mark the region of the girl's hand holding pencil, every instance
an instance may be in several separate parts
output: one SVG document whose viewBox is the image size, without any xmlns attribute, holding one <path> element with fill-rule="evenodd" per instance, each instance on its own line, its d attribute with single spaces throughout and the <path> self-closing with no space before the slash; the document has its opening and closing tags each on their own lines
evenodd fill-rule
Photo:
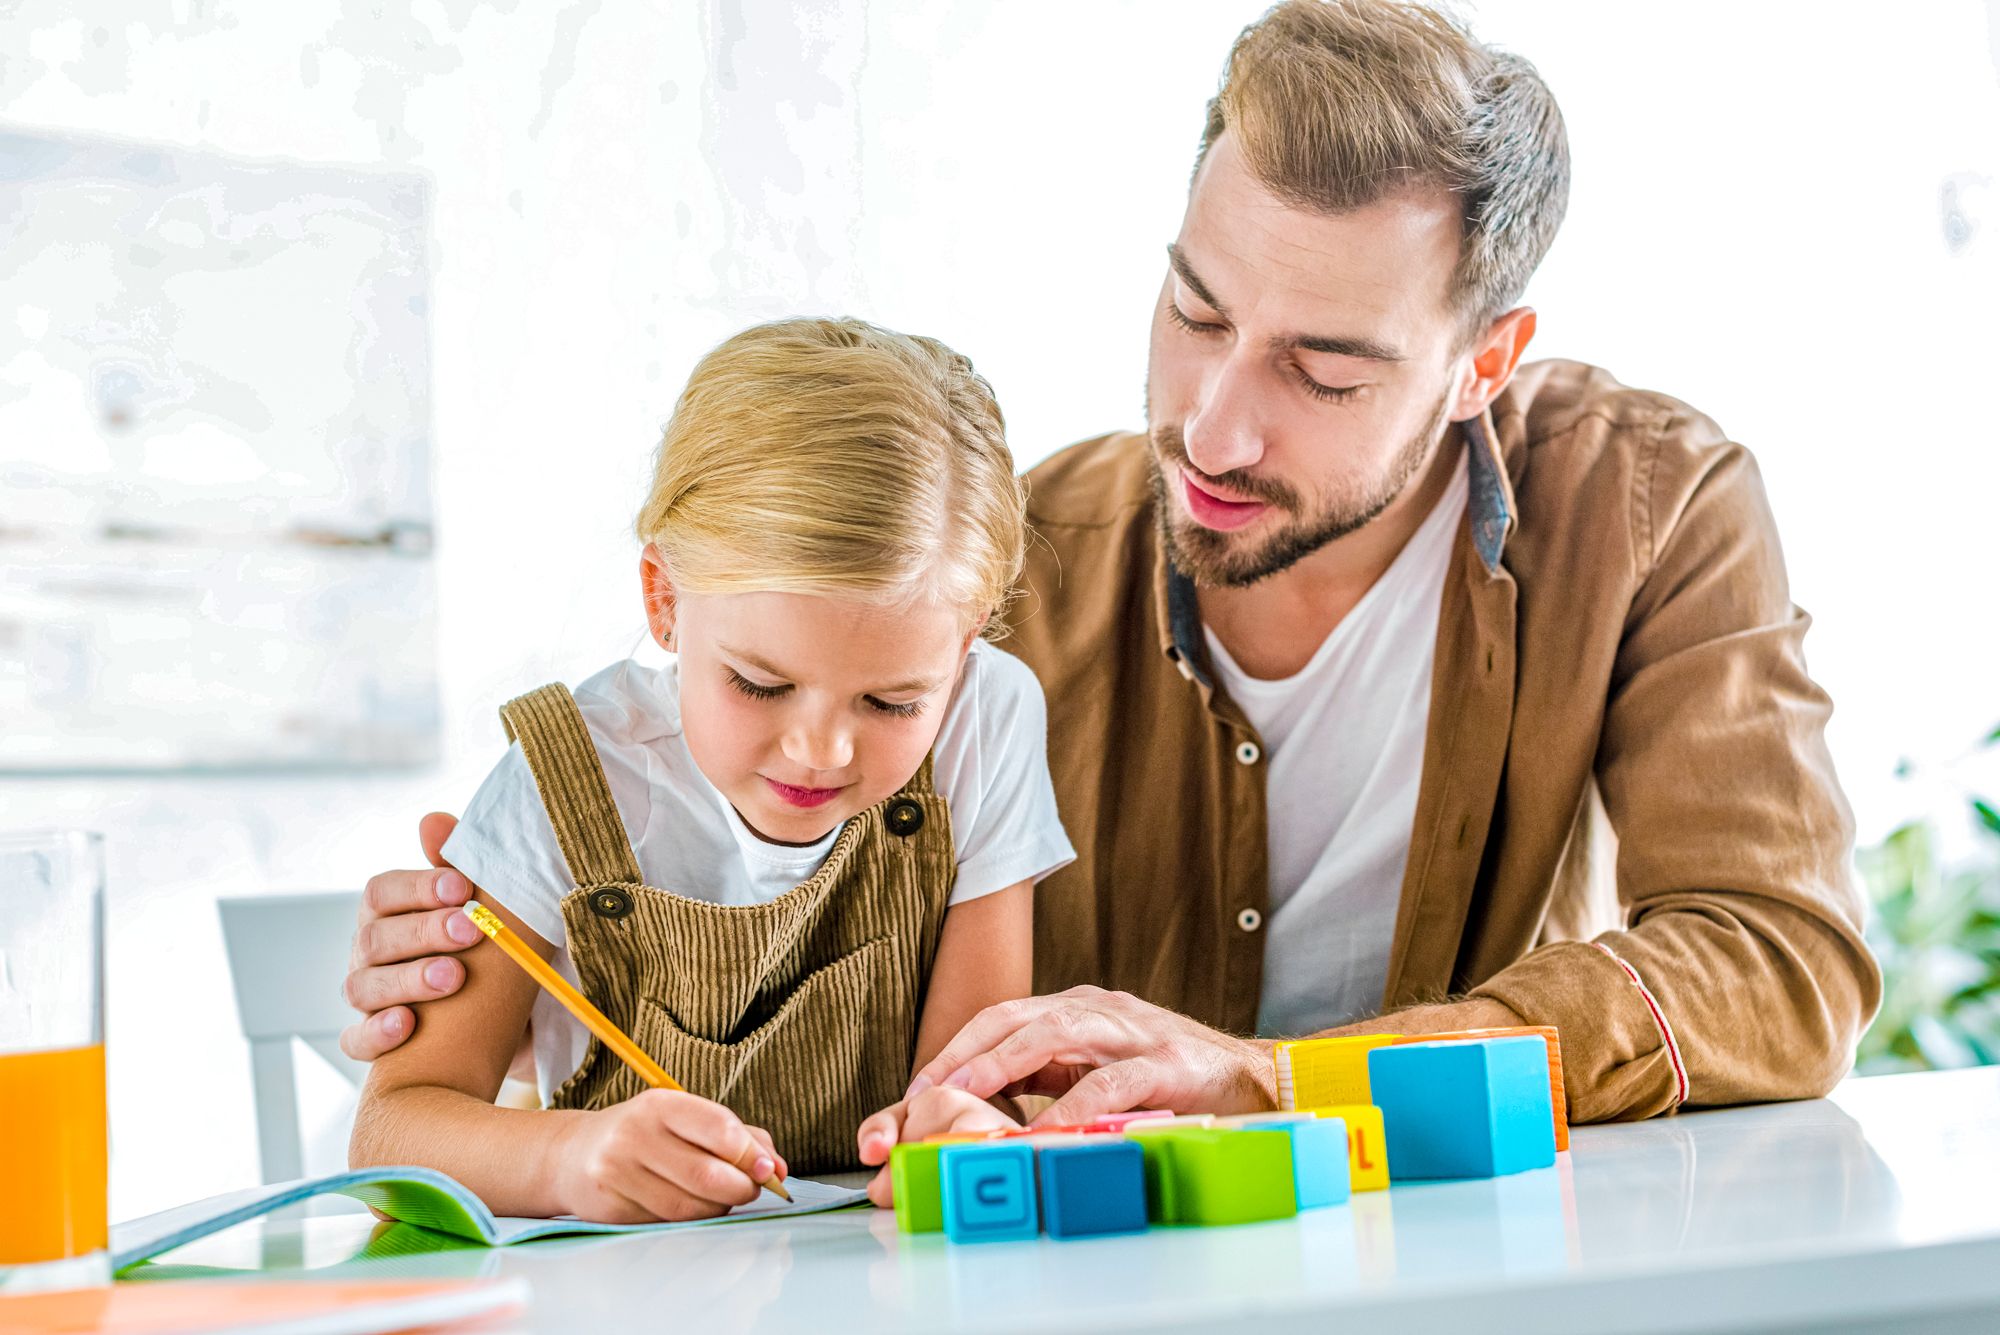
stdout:
<svg viewBox="0 0 2000 1335">
<path fill-rule="evenodd" d="M 782 1184 L 787 1170 L 766 1131 L 745 1125 L 727 1107 L 687 1092 L 586 998 L 545 962 L 485 904 L 466 904 L 465 916 L 654 1088 L 610 1108 L 565 1115 L 554 1164 L 558 1193 L 573 1214 L 593 1221 L 619 1223 L 712 1217 L 755 1199 L 764 1188 L 790 1200 Z"/>
<path fill-rule="evenodd" d="M 760 1181 L 784 1175 L 785 1166 L 763 1129 L 748 1127 L 724 1106 L 683 1091 L 651 1088 L 607 1109 L 565 1115 L 554 1149 L 553 1164 L 559 1197 L 581 1218 L 612 1223 L 694 1219 L 720 1215 L 758 1198 Z"/>
</svg>

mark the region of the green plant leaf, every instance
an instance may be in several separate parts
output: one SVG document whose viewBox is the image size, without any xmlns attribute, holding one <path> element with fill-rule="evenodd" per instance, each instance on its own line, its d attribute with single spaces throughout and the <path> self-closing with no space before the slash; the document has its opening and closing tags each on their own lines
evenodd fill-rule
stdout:
<svg viewBox="0 0 2000 1335">
<path fill-rule="evenodd" d="M 1990 831 L 2000 835 L 2000 811 L 1983 799 L 1974 797 L 1971 804 L 1982 824 Z"/>
</svg>

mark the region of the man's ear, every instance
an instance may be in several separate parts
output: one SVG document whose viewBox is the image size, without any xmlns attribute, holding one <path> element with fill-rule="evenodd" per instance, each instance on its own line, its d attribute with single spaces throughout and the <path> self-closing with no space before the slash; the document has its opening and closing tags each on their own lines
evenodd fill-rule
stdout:
<svg viewBox="0 0 2000 1335">
<path fill-rule="evenodd" d="M 1498 397 L 1511 378 L 1536 330 L 1536 314 L 1531 308 L 1518 307 L 1496 318 L 1475 341 L 1462 371 L 1448 415 L 1449 420 L 1462 421 L 1478 416 Z"/>
<path fill-rule="evenodd" d="M 648 543 L 642 551 L 640 569 L 644 607 L 650 630 L 654 638 L 669 649 L 674 649 L 677 607 L 677 593 L 665 557 L 654 544 Z"/>
</svg>

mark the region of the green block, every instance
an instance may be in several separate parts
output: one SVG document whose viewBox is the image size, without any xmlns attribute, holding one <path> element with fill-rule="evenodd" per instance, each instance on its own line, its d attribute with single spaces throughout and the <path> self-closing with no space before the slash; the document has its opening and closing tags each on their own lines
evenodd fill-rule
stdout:
<svg viewBox="0 0 2000 1335">
<path fill-rule="evenodd" d="M 1225 1225 L 1294 1216 L 1297 1210 L 1291 1140 L 1287 1132 L 1246 1129 L 1193 1130 L 1169 1136 L 1163 1167 L 1163 1194 L 1170 1200 L 1175 1222 L 1198 1225 Z"/>
<path fill-rule="evenodd" d="M 1143 1157 L 1143 1169 L 1148 1219 L 1154 1224 L 1172 1224 L 1182 1222 L 1179 1216 L 1173 1155 L 1177 1141 L 1185 1135 L 1199 1133 L 1204 1129 L 1179 1127 L 1148 1130 L 1139 1122 L 1125 1128 L 1126 1137 L 1139 1144 Z"/>
<path fill-rule="evenodd" d="M 943 1231 L 940 1155 L 945 1143 L 908 1143 L 895 1145 L 891 1153 L 890 1164 L 895 1213 L 899 1231 L 906 1233 L 935 1233 Z"/>
</svg>

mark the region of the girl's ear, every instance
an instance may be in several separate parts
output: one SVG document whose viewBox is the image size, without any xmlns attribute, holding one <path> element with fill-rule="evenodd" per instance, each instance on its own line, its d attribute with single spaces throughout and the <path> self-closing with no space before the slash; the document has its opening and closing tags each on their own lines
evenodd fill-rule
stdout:
<svg viewBox="0 0 2000 1335">
<path fill-rule="evenodd" d="M 974 641 L 980 637 L 989 623 L 991 614 L 987 613 L 981 615 L 970 629 L 961 644 L 961 657 L 968 653 Z"/>
<path fill-rule="evenodd" d="M 665 557 L 654 544 L 648 543 L 642 551 L 640 571 L 644 606 L 650 630 L 654 638 L 670 650 L 674 649 L 677 606 L 677 595 Z"/>
</svg>

